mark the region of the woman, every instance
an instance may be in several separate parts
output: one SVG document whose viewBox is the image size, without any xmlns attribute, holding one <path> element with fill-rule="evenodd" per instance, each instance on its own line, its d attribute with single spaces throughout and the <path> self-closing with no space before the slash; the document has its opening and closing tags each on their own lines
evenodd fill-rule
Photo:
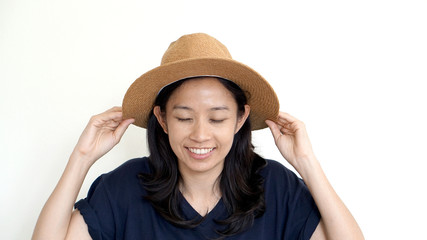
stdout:
<svg viewBox="0 0 427 240">
<path fill-rule="evenodd" d="M 61 179 L 42 210 L 32 239 L 213 239 L 217 238 L 244 239 L 363 239 L 362 233 L 353 217 L 334 191 L 325 176 L 313 152 L 303 123 L 286 113 L 278 112 L 279 104 L 273 89 L 257 72 L 232 59 L 224 45 L 206 34 L 193 34 L 184 36 L 172 43 L 164 55 L 160 66 L 146 73 L 136 80 L 128 90 L 123 101 L 123 108 L 115 107 L 92 118 L 79 139 Z M 73 206 L 85 176 L 92 164 L 116 145 L 131 123 L 146 128 L 150 151 L 150 157 L 130 160 L 110 173 L 100 176 L 93 184 L 86 199 L 78 200 L 72 213 L 69 209 Z M 251 141 L 251 130 L 265 128 L 268 124 L 277 146 L 283 156 L 298 172 L 305 182 L 276 161 L 266 160 L 254 153 Z"/>
</svg>

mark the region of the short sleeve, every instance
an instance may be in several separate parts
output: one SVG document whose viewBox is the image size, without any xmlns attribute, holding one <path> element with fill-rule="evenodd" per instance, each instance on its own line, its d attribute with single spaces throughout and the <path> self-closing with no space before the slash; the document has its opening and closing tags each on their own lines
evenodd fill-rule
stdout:
<svg viewBox="0 0 427 240">
<path fill-rule="evenodd" d="M 291 234 L 297 238 L 294 239 L 306 240 L 310 239 L 318 224 L 320 220 L 320 214 L 312 196 L 304 182 L 300 179 L 295 176 L 294 183 L 294 189 L 293 197 L 289 198 L 288 204 L 287 208 L 292 211 L 289 211 L 288 228 L 296 230 Z"/>
<path fill-rule="evenodd" d="M 281 164 L 275 161 L 269 160 L 266 168 L 264 172 L 265 176 L 265 181 L 266 207 L 273 211 L 272 216 L 278 214 L 282 217 L 277 218 L 276 226 L 277 230 L 281 232 L 282 239 L 293 239 L 306 240 L 310 239 L 318 224 L 321 217 L 315 202 L 303 180 L 299 178 L 296 174 Z"/>
<path fill-rule="evenodd" d="M 83 217 L 88 227 L 89 233 L 94 240 L 109 239 L 114 239 L 115 233 L 114 235 L 115 229 L 114 216 L 108 192 L 106 187 L 103 174 L 94 181 L 89 190 L 87 197 L 79 201 L 74 205 L 76 209 L 78 209 Z"/>
</svg>

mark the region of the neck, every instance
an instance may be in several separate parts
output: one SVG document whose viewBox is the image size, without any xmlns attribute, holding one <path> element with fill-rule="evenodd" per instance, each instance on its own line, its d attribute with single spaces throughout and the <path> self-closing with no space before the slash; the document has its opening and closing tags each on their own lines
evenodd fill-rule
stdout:
<svg viewBox="0 0 427 240">
<path fill-rule="evenodd" d="M 213 195 L 217 195 L 220 196 L 219 179 L 219 174 L 215 176 L 188 175 L 182 174 L 182 180 L 180 183 L 180 189 L 184 196 L 188 196 L 192 198 L 203 197 L 209 197 Z"/>
<path fill-rule="evenodd" d="M 190 205 L 202 216 L 213 209 L 221 197 L 221 193 L 219 185 L 219 180 L 220 172 L 215 174 L 209 173 L 186 174 L 185 172 L 181 172 L 181 176 L 182 178 L 179 187 L 182 194 Z"/>
</svg>

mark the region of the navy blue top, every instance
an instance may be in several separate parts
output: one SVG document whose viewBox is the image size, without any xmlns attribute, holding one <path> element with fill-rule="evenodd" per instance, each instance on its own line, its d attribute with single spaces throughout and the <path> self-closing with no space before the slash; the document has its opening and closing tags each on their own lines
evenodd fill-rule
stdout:
<svg viewBox="0 0 427 240">
<path fill-rule="evenodd" d="M 228 215 L 222 200 L 209 212 L 204 221 L 194 229 L 185 229 L 174 226 L 159 215 L 149 202 L 142 198 L 146 193 L 137 175 L 142 172 L 150 172 L 147 157 L 130 160 L 111 172 L 100 176 L 93 183 L 86 198 L 79 201 L 75 204 L 75 208 L 79 209 L 88 227 L 91 237 L 96 240 L 101 239 L 173 239 L 198 240 L 218 237 L 214 231 L 222 226 L 215 223 L 215 219 L 225 219 Z M 256 218 L 252 227 L 248 230 L 227 239 L 243 239 L 247 240 L 254 239 L 258 240 L 263 239 L 271 240 L 276 239 L 309 239 L 320 221 L 320 214 L 311 195 L 303 181 L 297 177 L 294 173 L 276 161 L 268 160 L 268 165 L 259 172 L 265 179 L 265 194 L 266 210 L 262 217 Z M 185 199 L 180 204 L 185 217 L 189 220 L 200 216 Z"/>
</svg>

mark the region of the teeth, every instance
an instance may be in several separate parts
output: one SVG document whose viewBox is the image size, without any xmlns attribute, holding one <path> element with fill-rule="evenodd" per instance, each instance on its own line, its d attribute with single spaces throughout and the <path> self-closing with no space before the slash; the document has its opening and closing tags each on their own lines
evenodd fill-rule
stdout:
<svg viewBox="0 0 427 240">
<path fill-rule="evenodd" d="M 215 148 L 206 148 L 202 149 L 196 148 L 188 148 L 191 152 L 199 155 L 204 154 L 206 154 L 212 151 Z"/>
</svg>

